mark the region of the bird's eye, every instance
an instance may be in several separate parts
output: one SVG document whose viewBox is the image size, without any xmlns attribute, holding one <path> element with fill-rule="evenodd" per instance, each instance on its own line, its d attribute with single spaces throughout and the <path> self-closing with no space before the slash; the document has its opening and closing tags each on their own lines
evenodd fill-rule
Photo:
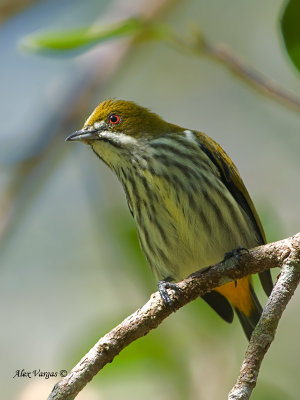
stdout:
<svg viewBox="0 0 300 400">
<path fill-rule="evenodd" d="M 119 124 L 121 120 L 120 116 L 116 114 L 110 114 L 108 118 L 109 123 L 115 125 Z"/>
</svg>

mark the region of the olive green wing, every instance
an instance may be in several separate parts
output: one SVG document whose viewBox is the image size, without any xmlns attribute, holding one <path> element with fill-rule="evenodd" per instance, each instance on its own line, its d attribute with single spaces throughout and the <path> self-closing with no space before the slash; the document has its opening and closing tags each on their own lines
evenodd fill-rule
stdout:
<svg viewBox="0 0 300 400">
<path fill-rule="evenodd" d="M 253 203 L 236 167 L 230 158 L 220 145 L 218 144 L 212 139 L 202 132 L 195 132 L 196 135 L 201 148 L 217 168 L 222 182 L 226 187 L 240 206 L 246 213 L 249 217 L 260 240 L 260 244 L 266 244 L 266 239 L 265 234 L 260 220 Z M 266 294 L 269 296 L 272 290 L 273 286 L 271 275 L 269 270 L 259 273 L 260 280 Z"/>
</svg>

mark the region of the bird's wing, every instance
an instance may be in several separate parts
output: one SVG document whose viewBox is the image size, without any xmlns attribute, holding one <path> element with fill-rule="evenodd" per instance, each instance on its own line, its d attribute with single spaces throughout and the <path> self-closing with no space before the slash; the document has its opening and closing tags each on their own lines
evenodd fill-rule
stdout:
<svg viewBox="0 0 300 400">
<path fill-rule="evenodd" d="M 220 145 L 210 138 L 205 134 L 201 132 L 195 132 L 200 146 L 201 148 L 218 169 L 219 175 L 221 180 L 237 202 L 249 217 L 260 240 L 260 244 L 266 244 L 266 239 L 265 234 L 260 220 L 253 203 L 236 167 L 230 158 Z M 268 270 L 259 274 L 261 282 L 265 292 L 269 296 L 273 287 L 270 271 Z"/>
</svg>

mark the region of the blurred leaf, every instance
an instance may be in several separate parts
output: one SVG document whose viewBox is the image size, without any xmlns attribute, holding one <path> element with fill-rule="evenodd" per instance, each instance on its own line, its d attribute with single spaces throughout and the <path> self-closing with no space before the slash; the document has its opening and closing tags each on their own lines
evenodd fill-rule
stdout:
<svg viewBox="0 0 300 400">
<path fill-rule="evenodd" d="M 166 27 L 156 24 L 151 25 L 140 19 L 136 18 L 132 18 L 124 21 L 107 25 L 85 27 L 62 31 L 46 32 L 42 32 L 30 35 L 22 39 L 20 47 L 28 51 L 38 52 L 53 51 L 63 51 L 76 49 L 85 46 L 91 46 L 101 42 L 114 39 L 125 36 L 139 34 L 143 34 L 144 38 L 163 38 L 167 32 Z"/>
<path fill-rule="evenodd" d="M 283 11 L 281 19 L 281 28 L 284 41 L 286 49 L 292 61 L 299 71 L 300 69 L 300 0 L 290 0 L 285 3 L 284 11 Z"/>
<path fill-rule="evenodd" d="M 117 23 L 106 25 L 90 27 L 85 27 L 63 31 L 43 32 L 31 35 L 24 38 L 22 44 L 24 48 L 31 51 L 50 50 L 67 50 L 108 40 L 118 37 L 137 33 L 144 28 L 144 23 L 138 19 L 130 19 Z"/>
</svg>

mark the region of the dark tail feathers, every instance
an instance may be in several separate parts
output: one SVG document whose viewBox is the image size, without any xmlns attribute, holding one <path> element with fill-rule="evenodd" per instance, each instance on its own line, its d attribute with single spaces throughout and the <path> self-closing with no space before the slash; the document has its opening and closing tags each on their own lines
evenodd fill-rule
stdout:
<svg viewBox="0 0 300 400">
<path fill-rule="evenodd" d="M 237 315 L 244 331 L 249 341 L 253 331 L 257 323 L 260 318 L 262 312 L 262 308 L 256 295 L 251 284 L 250 285 L 250 289 L 251 297 L 253 301 L 253 309 L 250 315 L 246 317 L 246 315 L 236 308 L 235 309 Z M 231 323 L 233 319 L 233 310 L 231 305 L 229 301 L 222 295 L 216 291 L 212 291 L 202 296 L 202 299 L 213 308 L 214 311 L 223 319 L 227 322 Z"/>
<path fill-rule="evenodd" d="M 260 318 L 262 312 L 262 308 L 257 297 L 251 284 L 250 285 L 250 291 L 253 302 L 253 310 L 252 310 L 250 315 L 246 317 L 246 315 L 236 308 L 235 309 L 237 315 L 244 331 L 248 339 L 249 340 L 250 340 L 252 333 Z"/>
</svg>

